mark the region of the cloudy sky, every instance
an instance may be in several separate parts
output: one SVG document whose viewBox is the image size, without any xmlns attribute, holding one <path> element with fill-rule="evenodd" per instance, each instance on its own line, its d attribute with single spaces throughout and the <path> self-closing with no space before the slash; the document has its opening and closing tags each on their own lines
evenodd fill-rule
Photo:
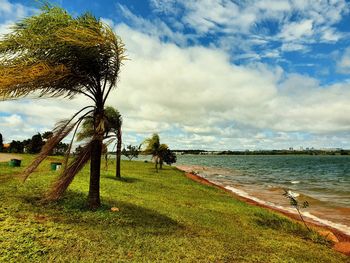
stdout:
<svg viewBox="0 0 350 263">
<path fill-rule="evenodd" d="M 275 149 L 307 147 L 324 148 L 350 148 L 350 4 L 343 0 L 192 0 L 109 0 L 97 1 L 75 0 L 55 1 L 75 16 L 89 10 L 110 25 L 125 42 L 129 59 L 123 67 L 117 89 L 111 95 L 108 104 L 118 108 L 124 117 L 124 143 L 138 143 L 155 132 L 159 133 L 163 141 L 175 149 Z M 64 99 L 26 99 L 0 102 L 0 131 L 6 140 L 30 138 L 34 133 L 50 130 L 55 122 L 72 114 L 89 102 L 79 97 L 71 101 Z M 35 0 L 0 0 L 0 35 L 9 32 L 9 25 L 25 16 L 39 12 Z"/>
</svg>

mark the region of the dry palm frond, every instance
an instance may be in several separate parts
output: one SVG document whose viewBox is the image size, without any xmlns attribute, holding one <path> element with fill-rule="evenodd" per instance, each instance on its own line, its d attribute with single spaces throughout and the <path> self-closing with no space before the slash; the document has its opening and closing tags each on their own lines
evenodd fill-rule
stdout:
<svg viewBox="0 0 350 263">
<path fill-rule="evenodd" d="M 76 123 L 75 122 L 76 127 L 73 134 L 71 141 L 67 150 L 64 162 L 64 169 L 66 168 L 69 160 L 70 154 L 74 139 L 76 135 L 78 129 L 82 121 L 85 120 L 86 117 L 87 119 L 86 115 L 90 115 L 89 114 L 94 111 L 93 110 L 89 111 L 80 117 Z"/>
<path fill-rule="evenodd" d="M 49 201 L 54 201 L 60 199 L 60 198 L 73 180 L 75 176 L 85 165 L 90 159 L 91 155 L 91 151 L 92 143 L 94 141 L 90 141 L 87 145 L 85 145 L 78 155 L 69 165 L 63 172 L 59 177 L 53 184 L 49 191 L 46 195 L 45 199 Z"/>
<path fill-rule="evenodd" d="M 35 89 L 39 89 L 37 83 L 40 82 L 42 87 L 47 86 L 48 83 L 52 83 L 64 78 L 70 74 L 69 70 L 63 65 L 50 65 L 44 62 L 38 62 L 40 63 L 29 64 L 31 65 L 21 64 L 17 64 L 13 66 L 8 67 L 0 66 L 0 97 L 6 98 L 9 97 L 19 97 L 24 96 L 30 93 Z"/>
<path fill-rule="evenodd" d="M 69 125 L 69 121 L 63 121 L 58 124 L 53 132 L 53 136 L 48 140 L 37 157 L 34 160 L 25 170 L 23 173 L 23 181 L 25 181 L 28 177 L 39 165 L 52 151 L 59 142 L 63 139 L 71 132 L 75 125 L 75 123 Z"/>
<path fill-rule="evenodd" d="M 90 113 L 90 111 L 86 113 L 76 121 L 72 123 L 71 123 L 73 119 L 77 117 L 80 113 L 89 108 L 94 107 L 92 106 L 86 106 L 80 110 L 71 117 L 71 119 L 65 120 L 63 120 L 57 123 L 56 126 L 52 132 L 53 132 L 53 134 L 43 147 L 40 153 L 26 169 L 23 173 L 23 181 L 25 181 L 28 177 L 39 165 L 52 151 L 56 145 L 64 139 L 74 128 L 78 123 L 80 123 L 83 117 Z M 69 155 L 69 152 L 66 154 Z"/>
</svg>

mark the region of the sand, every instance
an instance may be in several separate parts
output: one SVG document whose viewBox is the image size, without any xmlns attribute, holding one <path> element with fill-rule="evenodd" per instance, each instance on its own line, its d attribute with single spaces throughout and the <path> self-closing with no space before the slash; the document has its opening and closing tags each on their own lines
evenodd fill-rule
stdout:
<svg viewBox="0 0 350 263">
<path fill-rule="evenodd" d="M 0 153 L 0 162 L 7 162 L 11 160 L 12 159 L 17 159 L 21 160 L 22 158 L 17 155 L 13 154 L 4 153 Z"/>
</svg>

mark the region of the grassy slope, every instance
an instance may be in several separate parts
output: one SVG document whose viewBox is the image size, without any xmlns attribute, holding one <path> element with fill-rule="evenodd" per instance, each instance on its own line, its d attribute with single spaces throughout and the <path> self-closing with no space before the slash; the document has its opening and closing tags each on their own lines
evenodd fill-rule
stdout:
<svg viewBox="0 0 350 263">
<path fill-rule="evenodd" d="M 125 261 L 142 262 L 168 261 L 173 262 L 339 262 L 347 262 L 348 258 L 331 250 L 327 244 L 315 234 L 310 234 L 301 226 L 283 217 L 257 207 L 250 206 L 231 197 L 224 192 L 215 188 L 198 184 L 187 179 L 180 171 L 167 167 L 160 173 L 155 173 L 152 164 L 137 162 L 122 162 L 122 181 L 115 180 L 112 165 L 109 171 L 102 171 L 101 185 L 102 199 L 104 206 L 96 212 L 90 212 L 84 208 L 88 184 L 88 167 L 77 176 L 63 200 L 55 204 L 40 204 L 40 198 L 56 173 L 49 171 L 49 160 L 24 184 L 7 175 L 19 170 L 19 168 L 10 168 L 5 164 L 0 164 L 0 262 L 38 262 L 59 261 L 72 262 L 80 261 L 87 262 L 121 262 Z M 27 165 L 32 157 L 25 155 L 23 163 Z M 112 206 L 120 208 L 119 212 L 110 212 Z"/>
</svg>

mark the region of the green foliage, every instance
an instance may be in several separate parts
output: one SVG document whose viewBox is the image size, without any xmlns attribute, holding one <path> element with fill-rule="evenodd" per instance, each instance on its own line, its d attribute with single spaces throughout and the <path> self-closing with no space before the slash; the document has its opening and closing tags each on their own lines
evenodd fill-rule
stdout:
<svg viewBox="0 0 350 263">
<path fill-rule="evenodd" d="M 143 143 L 143 145 L 146 147 L 143 149 L 143 153 L 145 154 L 149 154 L 153 156 L 157 156 L 159 153 L 161 149 L 160 139 L 158 134 L 153 134 L 152 137 L 146 139 Z M 162 148 L 166 148 L 166 145 L 163 145 Z"/>
<path fill-rule="evenodd" d="M 161 174 L 153 173 L 153 165 L 149 163 L 122 161 L 123 179 L 116 181 L 113 167 L 101 173 L 102 198 L 104 205 L 94 213 L 85 208 L 85 192 L 89 185 L 88 179 L 89 167 L 85 167 L 72 183 L 64 198 L 56 203 L 41 203 L 40 198 L 57 175 L 57 171 L 50 171 L 50 162 L 63 160 L 58 157 L 53 157 L 43 162 L 27 183 L 23 184 L 11 175 L 18 172 L 32 161 L 33 156 L 23 155 L 23 167 L 17 168 L 10 167 L 5 163 L 0 165 L 0 262 L 162 262 L 302 262 L 333 263 L 348 262 L 348 258 L 334 251 L 323 241 L 315 238 L 315 234 L 306 230 L 304 226 L 294 222 L 285 217 L 261 208 L 249 205 L 235 199 L 224 191 L 208 186 L 201 185 L 186 178 L 181 171 L 166 166 Z M 110 207 L 118 207 L 120 212 L 111 212 Z"/>
<path fill-rule="evenodd" d="M 16 141 L 14 140 L 10 143 L 9 152 L 14 153 L 23 153 L 24 151 L 24 143 L 20 141 Z"/>
<path fill-rule="evenodd" d="M 168 145 L 164 144 L 160 144 L 160 139 L 158 134 L 153 134 L 153 136 L 147 139 L 141 144 L 144 145 L 143 153 L 146 154 L 152 155 L 152 156 L 155 161 L 155 166 L 158 173 L 158 164 L 160 164 L 160 169 L 162 169 L 162 165 L 164 161 L 165 162 L 169 165 L 176 162 L 176 154 L 172 151 L 169 149 Z"/>
<path fill-rule="evenodd" d="M 51 131 L 47 131 L 42 134 L 42 138 L 46 140 L 51 138 L 53 136 L 53 132 Z"/>
<path fill-rule="evenodd" d="M 127 157 L 130 161 L 134 158 L 138 158 L 138 156 L 140 152 L 140 146 L 138 146 L 128 145 L 125 149 L 124 147 L 121 153 L 123 153 L 121 154 Z"/>
<path fill-rule="evenodd" d="M 105 129 L 104 139 L 115 138 L 117 138 L 117 136 L 120 132 L 120 130 L 122 126 L 122 117 L 118 110 L 110 106 L 106 106 L 104 110 L 104 131 Z M 93 116 L 91 115 L 90 114 L 89 118 L 84 119 L 84 120 L 78 133 L 77 134 L 77 141 L 83 141 L 81 140 L 91 139 L 94 134 L 94 129 Z"/>
<path fill-rule="evenodd" d="M 32 136 L 31 142 L 29 144 L 27 148 L 27 152 L 30 153 L 38 153 L 40 152 L 42 147 L 44 144 L 42 137 L 40 133 L 37 134 Z"/>
<path fill-rule="evenodd" d="M 97 85 L 95 81 L 108 81 L 112 86 L 116 83 L 124 50 L 123 44 L 110 28 L 88 13 L 75 18 L 70 15 L 62 8 L 45 6 L 40 14 L 23 19 L 14 26 L 12 32 L 4 36 L 0 42 L 0 96 L 9 97 L 16 97 L 25 96 L 34 92 L 39 92 L 42 96 L 46 95 L 51 97 L 60 96 L 71 97 L 79 93 L 84 94 L 92 93 L 94 98 L 93 86 Z"/>
<path fill-rule="evenodd" d="M 163 159 L 166 164 L 170 165 L 174 163 L 176 163 L 177 159 L 177 157 L 175 153 L 169 149 L 166 149 L 163 155 Z"/>
</svg>

